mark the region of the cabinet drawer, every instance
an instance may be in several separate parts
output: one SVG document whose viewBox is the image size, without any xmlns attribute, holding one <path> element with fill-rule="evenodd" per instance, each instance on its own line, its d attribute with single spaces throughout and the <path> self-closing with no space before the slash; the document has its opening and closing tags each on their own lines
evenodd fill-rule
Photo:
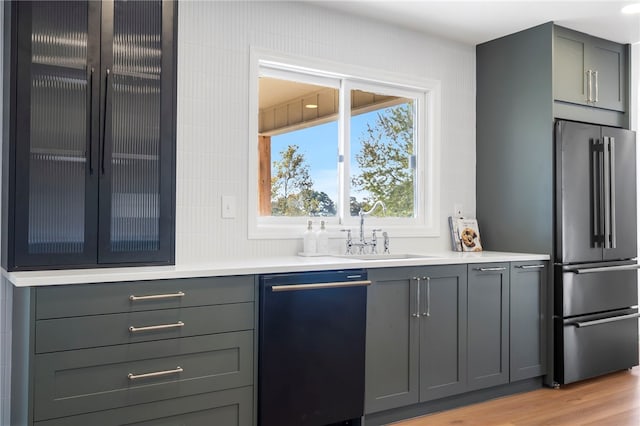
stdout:
<svg viewBox="0 0 640 426">
<path fill-rule="evenodd" d="M 194 426 L 209 426 L 213 425 L 230 426 L 251 426 L 253 415 L 253 386 L 248 386 L 229 390 L 202 394 L 181 398 L 177 398 L 167 401 L 156 402 L 68 417 L 35 423 L 36 426 L 137 426 L 173 426 L 177 425 Z"/>
<path fill-rule="evenodd" d="M 34 419 L 38 421 L 128 406 L 251 385 L 253 360 L 253 331 L 240 332 L 175 339 L 37 355 L 34 362 Z"/>
<path fill-rule="evenodd" d="M 36 289 L 36 319 L 43 319 L 139 311 L 219 304 L 254 301 L 254 276 L 249 276 L 212 277 L 169 280 L 139 281 L 42 287 Z"/>
<path fill-rule="evenodd" d="M 36 353 L 42 353 L 157 340 L 234 331 L 250 330 L 254 328 L 254 303 L 241 303 L 148 311 L 42 320 L 36 321 Z"/>
</svg>

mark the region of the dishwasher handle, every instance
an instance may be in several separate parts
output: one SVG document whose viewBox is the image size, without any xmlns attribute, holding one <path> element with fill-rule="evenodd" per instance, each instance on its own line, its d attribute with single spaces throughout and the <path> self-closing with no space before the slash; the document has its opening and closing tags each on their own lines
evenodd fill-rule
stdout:
<svg viewBox="0 0 640 426">
<path fill-rule="evenodd" d="M 350 287 L 369 286 L 372 282 L 369 280 L 362 280 L 358 281 L 343 281 L 339 282 L 317 283 L 302 284 L 282 285 L 275 285 L 270 288 L 273 292 L 296 291 L 306 290 L 323 289 L 339 288 Z"/>
</svg>

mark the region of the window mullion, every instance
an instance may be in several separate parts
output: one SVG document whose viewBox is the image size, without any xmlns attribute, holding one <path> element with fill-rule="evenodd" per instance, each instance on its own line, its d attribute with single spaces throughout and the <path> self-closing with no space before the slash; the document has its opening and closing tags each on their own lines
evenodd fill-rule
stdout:
<svg viewBox="0 0 640 426">
<path fill-rule="evenodd" d="M 347 80 L 342 80 L 341 84 L 340 93 L 338 125 L 339 129 L 339 142 L 338 153 L 340 161 L 338 169 L 338 175 L 339 201 L 339 218 L 341 224 L 345 224 L 350 216 L 350 125 L 350 114 L 351 108 L 350 85 Z"/>
</svg>

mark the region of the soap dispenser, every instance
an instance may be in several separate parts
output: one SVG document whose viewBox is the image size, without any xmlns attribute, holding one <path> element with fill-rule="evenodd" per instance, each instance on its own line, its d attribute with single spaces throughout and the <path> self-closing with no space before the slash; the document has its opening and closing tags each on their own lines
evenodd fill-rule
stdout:
<svg viewBox="0 0 640 426">
<path fill-rule="evenodd" d="M 325 225 L 325 221 L 321 221 L 320 228 L 317 232 L 316 236 L 317 238 L 317 254 L 328 254 L 329 250 L 328 232 L 326 230 Z"/>
<path fill-rule="evenodd" d="M 307 229 L 304 234 L 303 239 L 303 251 L 305 255 L 312 255 L 316 253 L 317 249 L 317 242 L 316 235 L 312 228 L 312 221 L 309 219 Z"/>
</svg>

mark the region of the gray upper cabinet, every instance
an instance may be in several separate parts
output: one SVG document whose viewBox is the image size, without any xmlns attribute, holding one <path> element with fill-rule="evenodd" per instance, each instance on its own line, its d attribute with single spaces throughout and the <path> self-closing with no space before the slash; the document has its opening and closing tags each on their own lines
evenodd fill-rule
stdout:
<svg viewBox="0 0 640 426">
<path fill-rule="evenodd" d="M 520 262 L 511 264 L 510 279 L 510 336 L 509 340 L 510 350 L 510 382 L 540 376 L 546 373 L 546 330 L 549 324 L 544 314 L 547 301 L 546 287 L 547 275 L 546 262 Z"/>
<path fill-rule="evenodd" d="M 490 264 L 473 264 L 468 266 L 468 295 L 467 316 L 468 326 L 467 330 L 468 382 L 468 390 L 475 390 L 509 382 L 509 264 L 503 263 L 492 263 Z"/>
<path fill-rule="evenodd" d="M 554 38 L 554 100 L 624 112 L 627 104 L 628 78 L 627 74 L 628 64 L 627 48 L 623 45 L 560 27 L 555 27 Z"/>
<path fill-rule="evenodd" d="M 373 283 L 368 290 L 367 313 L 367 328 L 365 414 L 417 403 L 463 392 L 466 384 L 466 353 L 465 349 L 466 327 L 466 265 L 411 268 L 370 269 L 369 276 Z"/>
</svg>

